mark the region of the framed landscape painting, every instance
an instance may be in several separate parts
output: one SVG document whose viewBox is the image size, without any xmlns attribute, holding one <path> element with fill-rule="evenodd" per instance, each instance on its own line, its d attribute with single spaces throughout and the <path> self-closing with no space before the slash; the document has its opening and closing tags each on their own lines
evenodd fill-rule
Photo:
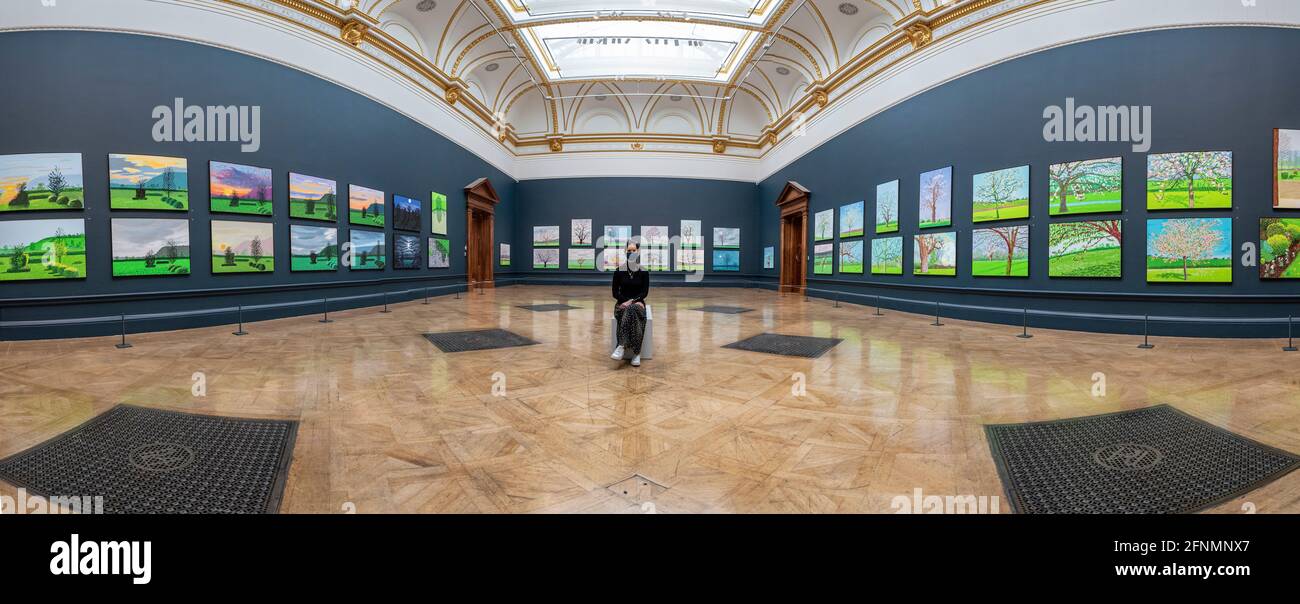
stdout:
<svg viewBox="0 0 1300 604">
<path fill-rule="evenodd" d="M 763 269 L 775 269 L 775 247 L 770 246 L 764 248 L 764 252 Z"/>
<path fill-rule="evenodd" d="M 1055 223 L 1049 224 L 1049 278 L 1122 278 L 1122 222 L 1118 220 L 1093 220 Z"/>
<path fill-rule="evenodd" d="M 680 237 L 679 248 L 703 248 L 702 221 L 698 220 L 680 220 Z"/>
<path fill-rule="evenodd" d="M 828 209 L 814 214 L 814 242 L 831 240 L 835 238 L 834 225 L 835 209 Z"/>
<path fill-rule="evenodd" d="M 841 238 L 852 237 L 859 237 L 864 235 L 865 205 L 865 201 L 858 201 L 841 207 L 839 217 Z"/>
<path fill-rule="evenodd" d="M 1029 225 L 1019 225 L 979 229 L 975 229 L 972 234 L 972 277 L 1029 277 Z"/>
<path fill-rule="evenodd" d="M 211 266 L 213 274 L 250 273 L 270 274 L 274 272 L 274 223 L 256 222 L 213 220 L 210 227 L 211 255 Z"/>
<path fill-rule="evenodd" d="M 41 211 L 80 210 L 84 208 L 84 188 L 81 153 L 36 153 L 32 154 L 0 155 L 0 213 L 16 211 Z"/>
<path fill-rule="evenodd" d="M 40 220 L 13 220 L 0 222 L 0 282 L 69 279 L 85 279 L 87 272 L 85 225 L 84 219 L 44 219 Z"/>
<path fill-rule="evenodd" d="M 957 235 L 954 231 L 944 233 L 914 235 L 913 275 L 951 276 L 956 276 L 956 257 Z"/>
<path fill-rule="evenodd" d="M 596 268 L 595 263 L 595 254 L 596 250 L 591 248 L 584 248 L 580 249 L 574 248 L 568 249 L 568 259 L 567 268 L 571 270 L 593 270 Z"/>
<path fill-rule="evenodd" d="M 386 223 L 386 214 L 385 209 L 386 203 L 385 192 L 357 185 L 349 185 L 349 201 L 348 199 L 349 224 L 362 226 L 383 227 Z"/>
<path fill-rule="evenodd" d="M 669 234 L 669 230 L 667 226 L 643 226 L 641 228 L 641 241 L 643 246 L 656 247 L 667 247 L 670 243 Z"/>
<path fill-rule="evenodd" d="M 1159 154 L 1148 155 L 1147 200 L 1147 210 L 1187 210 L 1232 209 L 1233 171 L 1233 156 L 1231 152 L 1221 151 Z"/>
<path fill-rule="evenodd" d="M 871 249 L 872 254 L 871 263 L 871 274 L 886 275 L 903 275 L 903 237 L 890 237 L 873 239 Z"/>
<path fill-rule="evenodd" d="M 393 248 L 393 266 L 395 270 L 412 270 L 421 268 L 422 252 L 421 237 L 416 235 L 400 234 L 395 234 Z"/>
<path fill-rule="evenodd" d="M 606 225 L 604 229 L 603 243 L 604 247 L 614 247 L 623 248 L 631 238 L 632 228 L 630 225 Z"/>
<path fill-rule="evenodd" d="M 814 274 L 819 275 L 831 275 L 834 271 L 834 243 L 819 243 L 814 245 L 813 264 L 814 262 Z"/>
<path fill-rule="evenodd" d="M 696 272 L 705 270 L 704 252 L 702 249 L 694 248 L 684 249 L 679 247 L 676 251 L 676 271 Z"/>
<path fill-rule="evenodd" d="M 311 272 L 336 271 L 339 265 L 339 254 L 337 228 L 332 227 L 297 225 L 290 225 L 291 272 Z"/>
<path fill-rule="evenodd" d="M 190 222 L 185 218 L 165 219 L 125 219 L 115 218 L 111 220 L 112 277 L 181 276 L 191 274 Z"/>
<path fill-rule="evenodd" d="M 713 250 L 713 271 L 740 271 L 740 255 L 738 250 Z"/>
<path fill-rule="evenodd" d="M 559 247 L 560 243 L 559 226 L 533 226 L 533 247 Z"/>
<path fill-rule="evenodd" d="M 1232 218 L 1220 218 L 1190 218 L 1148 219 L 1147 224 L 1147 283 L 1232 283 Z"/>
<path fill-rule="evenodd" d="M 715 227 L 713 230 L 713 247 L 716 249 L 740 249 L 740 228 L 735 228 Z"/>
<path fill-rule="evenodd" d="M 626 261 L 626 250 L 622 247 L 609 247 L 601 251 L 601 270 L 606 271 L 611 271 L 618 270 Z"/>
<path fill-rule="evenodd" d="M 571 234 L 570 245 L 577 247 L 589 247 L 593 245 L 594 241 L 593 225 L 591 219 L 571 219 Z"/>
<path fill-rule="evenodd" d="M 398 230 L 417 232 L 421 231 L 422 213 L 422 204 L 419 200 L 395 194 L 393 198 L 393 229 Z M 416 245 L 420 245 L 417 237 Z"/>
<path fill-rule="evenodd" d="M 846 274 L 864 274 L 864 266 L 863 257 L 864 245 L 862 240 L 856 240 L 854 241 L 845 241 L 839 242 L 839 272 Z"/>
<path fill-rule="evenodd" d="M 1030 167 L 1026 165 L 983 173 L 975 175 L 972 180 L 972 211 L 973 223 L 1029 218 L 1030 210 L 1030 196 L 1029 192 L 1030 174 Z"/>
<path fill-rule="evenodd" d="M 1300 254 L 1300 218 L 1261 218 L 1259 226 L 1260 279 L 1293 279 L 1300 278 L 1300 263 L 1295 262 Z"/>
<path fill-rule="evenodd" d="M 898 206 L 900 180 L 895 180 L 877 186 L 876 199 L 876 209 L 875 232 L 879 234 L 897 232 L 899 228 Z"/>
<path fill-rule="evenodd" d="M 428 268 L 450 268 L 450 244 L 448 238 L 431 237 L 428 241 Z M 508 266 L 510 259 L 510 253 L 508 244 L 504 244 L 503 255 L 504 266 Z"/>
<path fill-rule="evenodd" d="M 670 262 L 670 249 L 667 247 L 651 247 L 645 249 L 642 253 L 642 261 L 647 271 L 669 271 L 671 267 Z"/>
<path fill-rule="evenodd" d="M 1050 216 L 1060 216 L 1097 213 L 1117 213 L 1122 211 L 1122 186 L 1123 182 L 1122 157 L 1114 157 L 1060 163 L 1049 166 L 1049 181 L 1048 208 Z"/>
<path fill-rule="evenodd" d="M 533 249 L 533 269 L 558 269 L 560 266 L 560 251 L 557 247 L 547 249 Z"/>
<path fill-rule="evenodd" d="M 216 161 L 209 161 L 209 207 L 211 212 L 265 216 L 273 216 L 273 189 L 271 169 Z"/>
<path fill-rule="evenodd" d="M 499 262 L 500 266 L 511 266 L 511 246 L 507 243 L 500 243 L 500 254 Z"/>
<path fill-rule="evenodd" d="M 436 235 L 447 235 L 448 221 L 449 214 L 447 200 L 446 196 L 437 192 L 431 192 L 431 232 Z"/>
<path fill-rule="evenodd" d="M 920 179 L 919 212 L 920 220 L 919 228 L 924 229 L 950 226 L 952 222 L 952 167 L 946 167 L 921 174 Z"/>
<path fill-rule="evenodd" d="M 387 265 L 386 242 L 386 233 L 380 232 L 352 229 L 349 234 L 351 238 L 350 242 L 351 262 L 349 266 L 350 270 L 383 270 Z"/>
<path fill-rule="evenodd" d="M 127 210 L 189 211 L 187 177 L 187 160 L 183 158 L 126 154 L 110 154 L 108 158 L 110 210 Z"/>
<path fill-rule="evenodd" d="M 1300 209 L 1300 130 L 1286 129 L 1276 129 L 1274 135 L 1274 180 L 1273 203 L 1274 209 Z"/>
<path fill-rule="evenodd" d="M 291 218 L 336 222 L 338 205 L 336 182 L 332 180 L 289 172 L 289 209 Z"/>
</svg>

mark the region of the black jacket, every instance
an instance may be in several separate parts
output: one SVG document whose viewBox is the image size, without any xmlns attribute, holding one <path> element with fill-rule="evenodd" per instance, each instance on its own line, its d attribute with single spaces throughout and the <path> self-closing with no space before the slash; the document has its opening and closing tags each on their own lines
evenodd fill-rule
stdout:
<svg viewBox="0 0 1300 604">
<path fill-rule="evenodd" d="M 624 267 L 620 267 L 614 274 L 612 284 L 612 294 L 619 304 L 630 300 L 644 302 L 649 290 L 649 272 L 643 269 L 631 273 Z"/>
</svg>

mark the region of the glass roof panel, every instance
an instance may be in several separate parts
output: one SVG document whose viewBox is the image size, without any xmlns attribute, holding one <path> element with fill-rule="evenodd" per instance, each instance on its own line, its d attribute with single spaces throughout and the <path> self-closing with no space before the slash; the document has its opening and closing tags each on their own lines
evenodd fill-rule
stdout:
<svg viewBox="0 0 1300 604">
<path fill-rule="evenodd" d="M 540 19 L 550 19 L 597 13 L 654 14 L 666 12 L 687 14 L 698 17 L 731 20 L 758 24 L 765 20 L 776 0 L 498 0 L 504 11 L 516 23 Z"/>
<path fill-rule="evenodd" d="M 597 20 L 543 25 L 527 28 L 521 32 L 552 80 L 633 77 L 660 77 L 672 79 L 691 79 L 723 82 L 729 80 L 736 67 L 757 37 L 753 32 L 743 29 L 698 23 L 670 21 L 601 21 Z"/>
</svg>

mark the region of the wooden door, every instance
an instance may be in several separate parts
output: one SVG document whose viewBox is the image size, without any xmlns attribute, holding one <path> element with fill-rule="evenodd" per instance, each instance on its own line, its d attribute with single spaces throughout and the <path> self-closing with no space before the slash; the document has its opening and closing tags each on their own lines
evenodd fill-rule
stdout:
<svg viewBox="0 0 1300 604">
<path fill-rule="evenodd" d="M 465 187 L 467 222 L 466 236 L 467 264 L 467 278 L 470 286 L 494 287 L 494 208 L 499 199 L 487 178 L 481 178 Z"/>
<path fill-rule="evenodd" d="M 794 181 L 789 181 L 776 201 L 780 211 L 780 250 L 780 292 L 804 292 L 806 287 L 808 258 L 807 253 L 807 232 L 809 191 Z"/>
</svg>

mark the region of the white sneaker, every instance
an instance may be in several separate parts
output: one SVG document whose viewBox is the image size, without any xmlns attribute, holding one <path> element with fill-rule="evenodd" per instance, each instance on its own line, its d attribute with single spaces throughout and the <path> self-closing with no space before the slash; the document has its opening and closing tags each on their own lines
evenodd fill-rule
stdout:
<svg viewBox="0 0 1300 604">
<path fill-rule="evenodd" d="M 631 365 L 635 367 L 639 367 L 641 364 L 641 359 L 639 354 L 632 359 L 631 364 Z"/>
<path fill-rule="evenodd" d="M 611 359 L 616 360 L 623 360 L 624 356 L 624 347 L 620 345 L 616 347 L 611 355 Z"/>
</svg>

